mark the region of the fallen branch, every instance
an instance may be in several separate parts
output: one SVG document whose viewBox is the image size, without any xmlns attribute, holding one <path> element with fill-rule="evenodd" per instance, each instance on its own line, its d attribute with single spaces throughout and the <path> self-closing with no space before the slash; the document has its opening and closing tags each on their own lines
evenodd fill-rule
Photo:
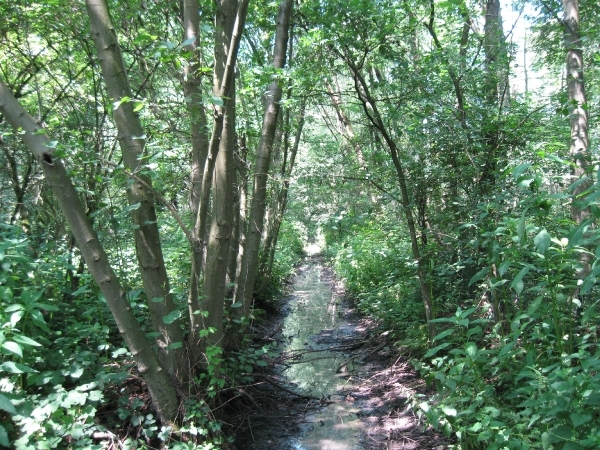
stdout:
<svg viewBox="0 0 600 450">
<path fill-rule="evenodd" d="M 320 401 L 321 399 L 313 396 L 307 395 L 299 394 L 291 390 L 286 388 L 273 380 L 273 377 L 264 374 L 250 373 L 242 373 L 242 376 L 254 377 L 255 378 L 260 378 L 277 388 L 299 398 L 303 398 L 315 400 Z"/>
<path fill-rule="evenodd" d="M 342 364 L 336 369 L 336 373 L 338 373 L 346 366 L 355 359 L 367 353 L 366 357 L 364 358 L 369 357 L 369 356 L 377 351 L 387 345 L 387 342 L 384 342 L 373 349 L 371 350 L 367 349 L 355 355 L 354 355 Z"/>
</svg>

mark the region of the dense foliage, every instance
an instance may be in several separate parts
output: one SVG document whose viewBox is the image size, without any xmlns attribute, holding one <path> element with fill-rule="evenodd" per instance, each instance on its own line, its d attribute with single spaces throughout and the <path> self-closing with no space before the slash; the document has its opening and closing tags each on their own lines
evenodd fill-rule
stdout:
<svg viewBox="0 0 600 450">
<path fill-rule="evenodd" d="M 379 320 L 437 392 L 432 398 L 414 398 L 412 407 L 428 424 L 454 436 L 457 448 L 574 449 L 600 447 L 598 313 L 600 186 L 596 172 L 598 31 L 594 20 L 598 5 L 586 1 L 514 2 L 518 25 L 502 19 L 508 6 L 499 2 L 355 0 L 257 2 L 237 1 L 54 1 L 2 2 L 0 32 L 0 354 L 0 446 L 23 448 L 101 448 L 112 443 L 123 447 L 226 448 L 229 440 L 216 413 L 230 389 L 250 381 L 247 375 L 273 348 L 252 348 L 244 333 L 273 307 L 306 243 L 319 243 L 363 311 Z"/>
</svg>

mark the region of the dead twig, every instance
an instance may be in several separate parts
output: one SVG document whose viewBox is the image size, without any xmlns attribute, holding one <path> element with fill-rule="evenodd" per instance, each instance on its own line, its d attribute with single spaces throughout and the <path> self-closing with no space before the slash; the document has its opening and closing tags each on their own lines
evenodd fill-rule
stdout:
<svg viewBox="0 0 600 450">
<path fill-rule="evenodd" d="M 320 399 L 316 397 L 308 395 L 299 394 L 291 390 L 286 388 L 273 380 L 273 377 L 264 374 L 250 373 L 244 373 L 241 375 L 251 377 L 260 378 L 264 380 L 275 387 L 296 397 L 301 398 L 310 399 L 320 401 Z"/>
<path fill-rule="evenodd" d="M 365 358 L 369 356 L 377 351 L 387 345 L 387 342 L 384 342 L 373 349 L 371 350 L 367 349 L 355 355 L 354 355 L 342 364 L 336 369 L 336 373 L 338 373 L 351 362 L 355 359 L 367 353 L 366 357 Z"/>
</svg>

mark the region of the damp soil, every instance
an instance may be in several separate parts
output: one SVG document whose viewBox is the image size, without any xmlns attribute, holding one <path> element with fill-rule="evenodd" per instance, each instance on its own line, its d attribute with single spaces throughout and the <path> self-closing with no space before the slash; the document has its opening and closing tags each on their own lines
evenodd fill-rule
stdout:
<svg viewBox="0 0 600 450">
<path fill-rule="evenodd" d="M 235 436 L 234 449 L 239 450 L 319 450 L 444 449 L 450 444 L 446 438 L 423 426 L 406 404 L 411 393 L 426 393 L 425 386 L 409 363 L 407 355 L 401 355 L 377 324 L 359 315 L 331 270 L 317 257 L 308 257 L 298 269 L 278 315 L 269 319 L 268 324 L 255 328 L 254 335 L 258 343 L 277 345 L 278 355 L 267 358 L 268 365 L 254 375 L 255 384 L 239 387 L 237 401 L 232 404 L 227 420 Z"/>
</svg>

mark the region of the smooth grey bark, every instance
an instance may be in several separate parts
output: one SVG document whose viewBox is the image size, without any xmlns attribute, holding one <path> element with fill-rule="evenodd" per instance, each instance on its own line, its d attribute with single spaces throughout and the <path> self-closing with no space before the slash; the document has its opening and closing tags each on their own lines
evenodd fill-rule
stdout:
<svg viewBox="0 0 600 450">
<path fill-rule="evenodd" d="M 483 43 L 485 56 L 484 67 L 485 71 L 484 84 L 485 108 L 482 122 L 485 147 L 485 154 L 479 179 L 479 183 L 482 193 L 487 194 L 496 181 L 497 161 L 505 156 L 500 153 L 498 119 L 503 107 L 507 100 L 508 90 L 508 60 L 505 39 L 503 31 L 500 0 L 487 0 L 486 5 Z"/>
<path fill-rule="evenodd" d="M 187 112 L 190 120 L 191 142 L 191 172 L 190 177 L 192 185 L 190 197 L 190 209 L 192 213 L 192 217 L 196 217 L 200 201 L 202 184 L 202 178 L 209 150 L 209 140 L 206 115 L 203 105 L 202 83 L 199 74 L 200 65 L 199 44 L 199 0 L 183 0 L 183 41 L 194 40 L 186 46 L 186 50 L 192 53 L 183 71 L 183 87 L 186 103 Z"/>
<path fill-rule="evenodd" d="M 124 290 L 115 274 L 101 245 L 75 189 L 66 171 L 62 160 L 54 157 L 49 138 L 33 117 L 29 115 L 14 97 L 1 79 L 0 82 L 0 112 L 15 130 L 20 136 L 41 165 L 47 183 L 51 189 L 74 235 L 90 273 L 100 288 L 112 313 L 120 333 L 133 356 L 139 370 L 145 381 L 157 412 L 162 422 L 166 424 L 175 420 L 178 409 L 178 399 L 168 374 L 161 366 L 158 359 L 132 311 Z"/>
<path fill-rule="evenodd" d="M 203 287 L 203 310 L 208 312 L 208 316 L 204 318 L 204 329 L 214 329 L 215 331 L 207 335 L 206 344 L 222 347 L 224 306 L 226 287 L 226 276 L 228 264 L 229 244 L 231 237 L 233 218 L 233 150 L 235 126 L 235 99 L 233 94 L 235 90 L 235 82 L 228 84 L 227 91 L 221 91 L 222 81 L 226 75 L 229 47 L 232 45 L 237 6 L 237 0 L 225 0 L 218 3 L 215 24 L 217 32 L 215 42 L 215 64 L 213 94 L 227 99 L 223 109 L 223 124 L 219 141 L 219 148 L 215 163 L 213 190 L 212 217 L 207 245 L 207 256 Z"/>
<path fill-rule="evenodd" d="M 590 163 L 588 120 L 588 114 L 584 78 L 582 43 L 580 29 L 579 0 L 563 0 L 564 14 L 563 13 L 564 43 L 566 54 L 567 88 L 569 97 L 569 104 L 571 135 L 569 154 L 574 165 L 571 174 L 574 182 L 585 176 Z M 590 184 L 585 182 L 580 184 L 573 189 L 572 217 L 575 222 L 579 223 L 589 215 L 588 210 L 582 205 L 580 197 Z"/>
<path fill-rule="evenodd" d="M 259 249 L 262 237 L 265 213 L 267 192 L 267 182 L 273 145 L 282 95 L 282 87 L 279 81 L 275 79 L 271 82 L 266 95 L 267 102 L 262 125 L 261 135 L 256 153 L 253 190 L 250 213 L 248 224 L 249 226 L 245 251 L 240 276 L 237 281 L 236 302 L 242 303 L 238 313 L 248 318 L 252 302 L 255 281 L 258 270 L 258 261 Z M 286 61 L 289 30 L 293 5 L 293 0 L 285 0 L 280 3 L 277 20 L 277 26 L 273 56 L 273 64 L 276 69 L 283 69 Z"/>
<path fill-rule="evenodd" d="M 202 86 L 198 71 L 200 67 L 198 51 L 199 27 L 199 0 L 183 0 L 183 15 L 184 41 L 195 39 L 186 48 L 192 52 L 183 74 L 183 88 L 186 99 L 186 107 L 190 119 L 191 143 L 191 169 L 190 178 L 192 185 L 189 202 L 192 215 L 195 221 L 199 211 L 202 193 L 203 177 L 209 150 L 209 140 L 206 115 L 202 101 Z M 199 275 L 204 265 L 204 234 L 198 236 L 195 232 L 204 233 L 204 226 L 201 230 L 194 226 L 192 234 L 193 241 L 192 256 L 192 266 L 193 274 L 190 279 L 187 302 L 191 333 L 194 338 L 190 340 L 190 352 L 192 366 L 197 363 L 199 350 L 197 345 L 198 333 L 202 326 L 202 322 L 198 312 L 201 308 L 199 297 Z"/>
<path fill-rule="evenodd" d="M 275 205 L 271 227 L 265 239 L 264 247 L 263 251 L 265 259 L 263 270 L 263 278 L 260 287 L 256 290 L 260 292 L 266 287 L 271 277 L 279 234 L 287 206 L 290 180 L 295 164 L 296 158 L 305 121 L 306 98 L 303 98 L 301 106 L 294 139 L 292 146 L 288 152 L 287 138 L 285 144 L 284 160 L 282 164 L 281 175 L 283 181 L 283 185 L 280 190 L 277 197 L 277 201 Z"/>
<path fill-rule="evenodd" d="M 130 205 L 138 265 L 144 288 L 153 328 L 161 335 L 156 338 L 161 362 L 171 375 L 183 381 L 188 378 L 183 367 L 184 357 L 183 347 L 171 348 L 172 344 L 183 343 L 183 335 L 178 318 L 167 323 L 162 319 L 176 310 L 167 275 L 157 223 L 157 218 L 154 206 L 154 195 L 144 184 L 151 186 L 151 179 L 142 173 L 144 167 L 143 160 L 145 144 L 144 134 L 139 117 L 133 110 L 132 94 L 116 34 L 110 18 L 106 0 L 86 0 L 91 32 L 97 52 L 109 99 L 114 105 L 113 114 L 118 132 L 118 139 L 125 167 L 137 177 L 130 179 L 127 191 L 128 200 Z"/>
<path fill-rule="evenodd" d="M 194 323 L 191 331 L 193 337 L 192 350 L 196 355 L 210 345 L 222 346 L 224 297 L 226 284 L 227 258 L 232 220 L 233 161 L 232 154 L 233 138 L 230 134 L 234 123 L 233 109 L 229 109 L 234 88 L 234 69 L 242 33 L 244 29 L 249 0 L 223 0 L 217 4 L 215 50 L 215 65 L 213 95 L 221 100 L 213 105 L 214 119 L 207 162 L 204 169 L 201 198 L 195 225 L 194 232 L 199 244 L 194 250 L 191 283 L 197 283 L 201 276 L 199 264 L 203 257 L 204 247 L 202 240 L 206 231 L 211 189 L 215 178 L 213 209 L 213 214 L 206 252 L 206 265 L 204 273 L 203 298 L 200 303 L 203 314 L 198 314 L 199 322 Z M 200 328 L 209 332 L 204 340 L 200 340 Z M 227 117 L 229 112 L 233 117 Z"/>
</svg>

